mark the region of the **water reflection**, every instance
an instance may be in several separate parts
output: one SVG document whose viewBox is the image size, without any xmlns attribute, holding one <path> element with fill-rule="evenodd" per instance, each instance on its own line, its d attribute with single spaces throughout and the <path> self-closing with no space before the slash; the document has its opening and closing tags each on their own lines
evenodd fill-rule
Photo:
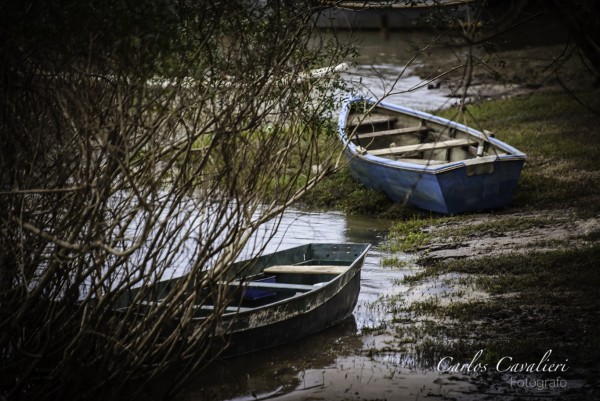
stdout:
<svg viewBox="0 0 600 401">
<path fill-rule="evenodd" d="M 305 372 L 322 369 L 334 364 L 338 357 L 356 355 L 364 345 L 357 331 L 356 324 L 353 318 L 349 318 L 335 327 L 291 344 L 264 351 L 215 362 L 210 368 L 202 372 L 201 376 L 180 399 L 184 401 L 229 400 L 237 401 L 262 399 L 291 392 L 299 387 L 302 388 Z"/>
</svg>

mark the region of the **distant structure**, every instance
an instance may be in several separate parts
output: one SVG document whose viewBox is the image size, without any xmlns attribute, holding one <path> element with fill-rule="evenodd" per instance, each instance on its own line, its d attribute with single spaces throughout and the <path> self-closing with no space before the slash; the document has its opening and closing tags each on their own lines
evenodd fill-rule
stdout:
<svg viewBox="0 0 600 401">
<path fill-rule="evenodd" d="M 315 18 L 317 28 L 330 29 L 379 30 L 385 33 L 391 30 L 418 28 L 425 28 L 445 26 L 453 26 L 464 23 L 470 23 L 471 7 L 477 0 L 427 0 L 423 1 L 342 1 L 323 11 Z"/>
</svg>

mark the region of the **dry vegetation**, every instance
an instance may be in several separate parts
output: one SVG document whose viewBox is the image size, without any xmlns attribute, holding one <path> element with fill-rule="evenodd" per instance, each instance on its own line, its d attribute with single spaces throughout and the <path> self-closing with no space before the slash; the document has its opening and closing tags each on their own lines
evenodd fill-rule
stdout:
<svg viewBox="0 0 600 401">
<path fill-rule="evenodd" d="M 236 4 L 228 2 L 123 2 L 95 5 L 69 0 L 51 4 L 11 3 L 1 4 L 0 83 L 0 399 L 104 399 L 132 397 L 140 387 L 177 365 L 170 392 L 196 368 L 207 364 L 221 350 L 212 348 L 212 341 L 220 333 L 219 312 L 228 300 L 218 284 L 244 272 L 227 271 L 260 225 L 273 217 L 314 185 L 324 172 L 312 173 L 311 164 L 327 166 L 334 153 L 318 149 L 323 117 L 332 105 L 326 89 L 331 83 L 329 74 L 309 80 L 311 68 L 324 67 L 344 57 L 339 45 L 314 40 L 310 23 L 315 4 Z M 209 301 L 216 311 L 201 322 L 195 318 L 194 309 Z M 162 279 L 186 274 L 169 289 L 153 286 Z M 262 251 L 260 238 L 253 251 Z M 285 170 L 286 180 L 277 178 Z"/>
</svg>

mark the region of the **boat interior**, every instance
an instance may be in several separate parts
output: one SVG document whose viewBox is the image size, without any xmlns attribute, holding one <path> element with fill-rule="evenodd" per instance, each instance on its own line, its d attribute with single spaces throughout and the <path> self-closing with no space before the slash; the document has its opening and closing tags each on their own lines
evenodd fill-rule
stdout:
<svg viewBox="0 0 600 401">
<path fill-rule="evenodd" d="M 225 287 L 225 291 L 215 289 L 211 291 L 223 294 L 227 302 L 224 313 L 237 313 L 251 310 L 266 305 L 293 297 L 320 288 L 348 270 L 353 262 L 331 260 L 313 259 L 294 264 L 285 264 L 268 266 L 242 280 L 232 280 L 216 284 L 221 288 Z M 148 294 L 147 301 L 143 301 L 138 304 L 141 314 L 164 301 L 179 279 L 174 279 L 157 283 Z M 201 317 L 211 315 L 215 309 L 215 297 L 207 287 L 201 292 L 198 304 L 195 308 L 195 317 Z M 132 298 L 135 293 L 131 293 Z"/>
<path fill-rule="evenodd" d="M 433 166 L 458 161 L 473 159 L 479 157 L 507 154 L 507 152 L 489 142 L 488 137 L 493 137 L 492 133 L 485 131 L 486 138 L 479 138 L 461 130 L 433 121 L 406 114 L 397 113 L 383 108 L 375 108 L 368 116 L 353 109 L 348 117 L 346 125 L 346 132 L 348 136 L 361 152 L 402 162 Z"/>
<path fill-rule="evenodd" d="M 229 284 L 229 297 L 230 301 L 225 312 L 237 313 L 245 311 L 293 297 L 320 288 L 348 270 L 350 263 L 327 260 L 308 260 L 297 264 L 287 265 L 273 265 L 265 268 L 257 274 L 253 275 L 242 281 L 234 281 Z M 211 305 L 203 305 L 201 309 L 211 311 Z"/>
</svg>

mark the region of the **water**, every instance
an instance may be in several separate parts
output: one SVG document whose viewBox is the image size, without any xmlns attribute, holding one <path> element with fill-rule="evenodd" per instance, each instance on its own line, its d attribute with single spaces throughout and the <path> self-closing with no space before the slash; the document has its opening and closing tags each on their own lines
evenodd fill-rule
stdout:
<svg viewBox="0 0 600 401">
<path fill-rule="evenodd" d="M 382 34 L 375 32 L 338 33 L 343 41 L 351 42 L 358 47 L 359 53 L 346 73 L 341 76 L 355 93 L 377 99 L 384 99 L 389 102 L 423 111 L 434 111 L 451 106 L 455 101 L 448 96 L 448 91 L 440 88 L 430 88 L 428 79 L 419 77 L 414 74 L 414 68 L 427 63 L 431 61 L 430 53 L 434 48 L 436 52 L 435 59 L 450 57 L 449 50 L 437 44 L 439 37 L 429 32 L 417 32 L 393 32 L 386 38 Z"/>
<path fill-rule="evenodd" d="M 358 65 L 350 69 L 343 77 L 347 82 L 351 83 L 357 94 L 400 105 L 422 111 L 432 111 L 448 107 L 452 104 L 453 100 L 448 97 L 445 91 L 438 89 L 428 89 L 428 81 L 411 74 L 412 69 L 403 72 L 403 67 L 390 64 L 378 64 L 376 65 Z"/>
</svg>

